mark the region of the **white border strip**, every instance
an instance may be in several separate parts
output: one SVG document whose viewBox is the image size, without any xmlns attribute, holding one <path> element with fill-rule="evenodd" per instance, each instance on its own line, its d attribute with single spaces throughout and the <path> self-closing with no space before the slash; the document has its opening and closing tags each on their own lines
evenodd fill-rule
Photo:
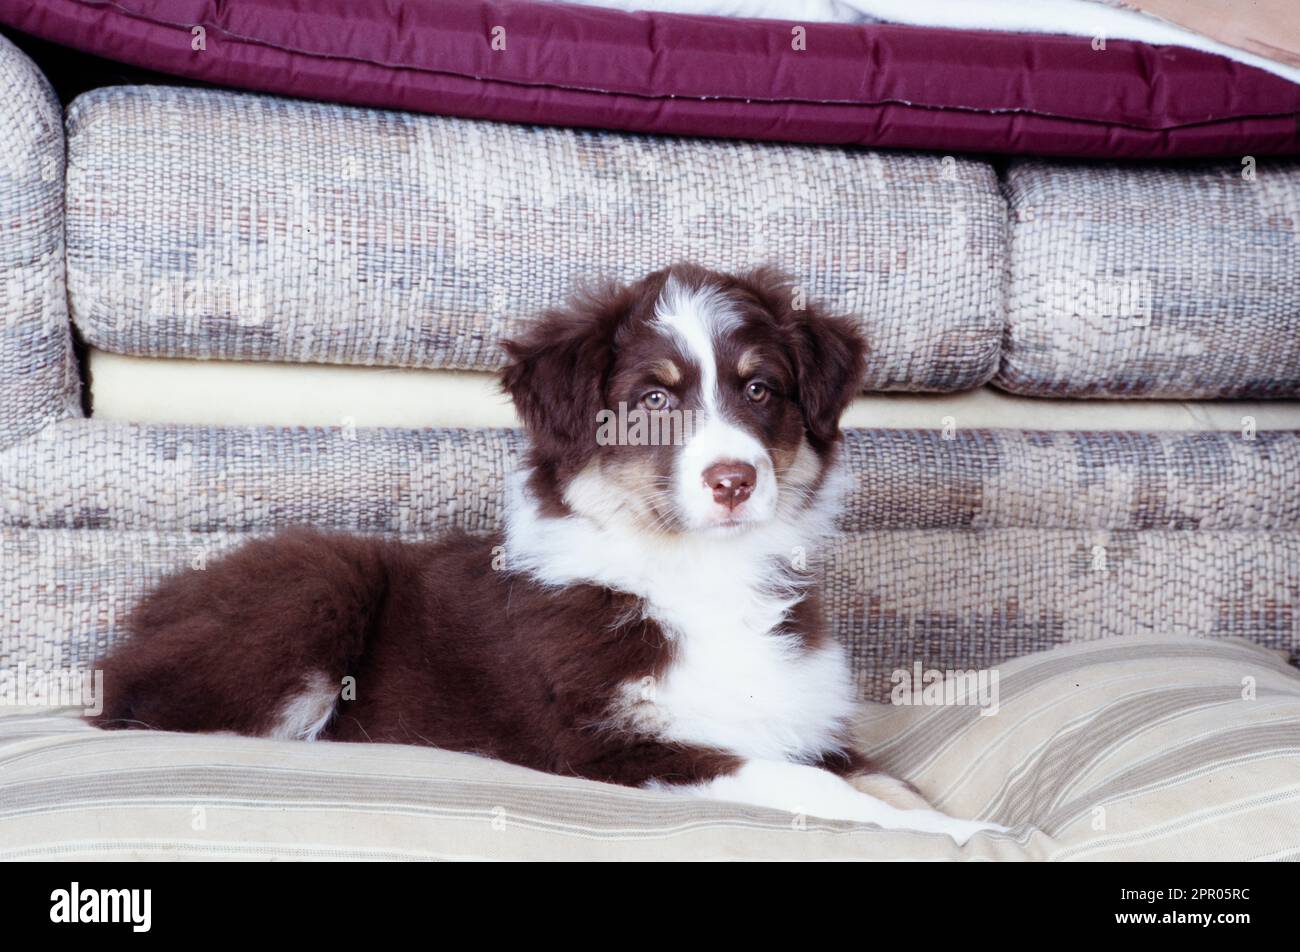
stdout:
<svg viewBox="0 0 1300 952">
<path fill-rule="evenodd" d="M 213 425 L 323 426 L 423 428 L 440 427 L 512 427 L 520 424 L 507 398 L 498 390 L 495 375 L 480 372 L 126 357 L 92 349 L 88 358 L 94 418 L 149 423 Z M 1257 430 L 1300 430 L 1300 400 L 1253 401 L 1079 400 L 1018 397 L 987 388 L 955 394 L 870 394 L 856 400 L 845 415 L 844 426 L 895 429 L 980 429 L 1184 431 L 1220 430 L 1240 431 L 1249 417 Z"/>
</svg>

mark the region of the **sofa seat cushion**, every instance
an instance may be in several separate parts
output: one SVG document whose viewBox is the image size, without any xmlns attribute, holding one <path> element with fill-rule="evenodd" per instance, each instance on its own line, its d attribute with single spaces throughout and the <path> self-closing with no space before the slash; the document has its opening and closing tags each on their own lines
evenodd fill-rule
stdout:
<svg viewBox="0 0 1300 952">
<path fill-rule="evenodd" d="M 338 427 L 163 426 L 76 419 L 50 428 L 38 438 L 0 454 L 0 527 L 118 532 L 150 531 L 253 532 L 306 523 L 326 530 L 395 533 L 495 530 L 501 524 L 508 474 L 517 469 L 525 443 L 522 431 L 502 429 L 377 429 Z M 838 524 L 846 531 L 940 529 L 1214 530 L 1291 533 L 1300 531 L 1300 498 L 1292 490 L 1300 459 L 1300 432 L 1160 432 L 1150 433 L 951 429 L 845 430 L 842 449 L 851 481 Z"/>
<path fill-rule="evenodd" d="M 1007 302 L 1007 326 L 996 385 L 1019 394 L 1056 397 L 1281 398 L 1300 394 L 1300 161 L 1247 158 L 1189 167 L 1054 164 L 1036 161 L 1013 161 L 1005 181 L 1011 216 L 1010 281 Z"/>
<path fill-rule="evenodd" d="M 882 706 L 870 711 L 862 735 L 878 758 L 952 813 L 994 819 L 1012 828 L 1008 834 L 980 834 L 962 848 L 942 836 L 895 831 L 754 807 L 689 799 L 542 774 L 469 755 L 405 746 L 284 743 L 227 736 L 97 731 L 69 714 L 10 708 L 0 718 L 0 859 L 1122 859 L 1294 859 L 1300 856 L 1300 677 L 1271 651 L 1241 643 L 1153 637 L 1116 639 L 1071 646 L 1011 661 L 997 669 L 996 705 Z"/>
<path fill-rule="evenodd" d="M 859 318 L 873 347 L 866 386 L 877 389 L 948 391 L 978 386 L 994 373 L 1001 334 L 1006 221 L 996 175 L 986 162 L 940 155 L 886 154 L 844 149 L 665 138 L 477 122 L 193 89 L 116 87 L 89 92 L 69 108 L 68 239 L 69 299 L 73 319 L 89 343 L 124 354 L 492 370 L 503 362 L 499 339 L 601 276 L 631 280 L 683 259 L 730 271 L 770 262 L 798 277 L 808 298 Z"/>
<path fill-rule="evenodd" d="M 1292 490 L 1300 462 L 1300 433 L 1286 432 L 1083 433 L 956 429 L 946 430 L 849 430 L 843 445 L 852 485 L 832 543 L 809 553 L 811 570 L 822 580 L 822 605 L 834 634 L 846 643 L 863 697 L 888 697 L 890 671 L 916 657 L 938 664 L 986 665 L 1062 643 L 1145 631 L 1245 639 L 1300 652 L 1300 497 Z M 516 469 L 523 444 L 519 430 L 149 426 L 89 420 L 62 423 L 0 456 L 0 669 L 25 662 L 88 665 L 122 634 L 131 606 L 165 575 L 217 555 L 255 535 L 296 524 L 420 540 L 454 529 L 488 533 L 502 524 L 507 474 Z"/>
<path fill-rule="evenodd" d="M 1246 530 L 1154 531 L 1031 528 L 927 529 L 865 528 L 858 524 L 810 555 L 810 568 L 821 581 L 821 609 L 832 634 L 845 645 L 855 686 L 861 697 L 882 702 L 890 696 L 892 672 L 917 660 L 941 667 L 990 666 L 1024 653 L 1058 645 L 1143 632 L 1167 632 L 1214 638 L 1240 637 L 1300 656 L 1300 613 L 1296 609 L 1297 568 L 1300 564 L 1300 532 Z M 22 664 L 89 668 L 126 634 L 127 618 L 139 600 L 168 574 L 206 564 L 253 537 L 270 532 L 31 529 L 0 527 L 0 671 Z M 463 475 L 445 471 L 438 480 L 412 489 L 419 496 L 452 500 L 439 521 L 484 525 L 498 513 L 454 512 Z M 299 516 L 317 501 L 289 496 L 284 512 L 235 474 L 230 482 L 249 492 L 248 508 L 270 511 L 276 521 L 322 524 Z M 380 518 L 416 522 L 404 504 L 396 501 L 388 511 L 359 503 L 354 517 L 372 522 Z M 433 537 L 429 532 L 405 531 L 400 537 L 412 541 Z M 213 515 L 173 510 L 170 515 L 190 519 Z M 908 505 L 920 502 L 896 491 Z"/>
</svg>

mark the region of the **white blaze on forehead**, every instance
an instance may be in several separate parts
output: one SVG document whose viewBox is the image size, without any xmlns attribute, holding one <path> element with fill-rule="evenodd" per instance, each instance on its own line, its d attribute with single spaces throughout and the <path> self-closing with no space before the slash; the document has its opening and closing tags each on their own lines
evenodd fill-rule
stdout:
<svg viewBox="0 0 1300 952">
<path fill-rule="evenodd" d="M 717 336 L 739 322 L 738 315 L 721 290 L 712 286 L 692 287 L 670 276 L 656 304 L 655 315 L 656 324 L 675 337 L 690 357 L 699 365 L 701 376 L 700 389 L 707 416 L 715 415 L 718 402 L 716 353 L 714 344 Z"/>
<path fill-rule="evenodd" d="M 690 526 L 705 526 L 730 517 L 715 501 L 711 488 L 702 479 L 706 467 L 729 460 L 752 465 L 756 472 L 756 484 L 744 508 L 749 516 L 758 520 L 768 519 L 776 512 L 777 488 L 773 463 L 765 447 L 754 435 L 732 420 L 726 419 L 721 409 L 716 348 L 717 339 L 740 323 L 740 316 L 722 290 L 714 286 L 691 287 L 670 276 L 656 304 L 655 322 L 665 333 L 673 337 L 700 369 L 700 401 L 703 406 L 693 421 L 690 437 L 676 457 L 674 478 L 676 506 Z"/>
</svg>

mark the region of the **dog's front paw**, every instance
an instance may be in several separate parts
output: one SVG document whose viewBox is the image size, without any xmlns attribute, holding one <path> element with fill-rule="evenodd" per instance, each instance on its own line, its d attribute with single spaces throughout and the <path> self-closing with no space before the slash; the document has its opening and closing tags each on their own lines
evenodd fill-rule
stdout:
<svg viewBox="0 0 1300 952">
<path fill-rule="evenodd" d="M 917 789 L 905 781 L 882 772 L 868 772 L 853 775 L 845 778 L 854 789 L 901 810 L 933 810 L 932 806 Z"/>
<path fill-rule="evenodd" d="M 945 817 L 946 822 L 944 831 L 960 846 L 965 844 L 972 837 L 979 832 L 996 833 L 1005 833 L 1009 832 L 1008 828 L 989 821 L 969 820 L 950 817 Z"/>
<path fill-rule="evenodd" d="M 946 834 L 959 845 L 963 845 L 977 833 L 1008 832 L 1006 828 L 991 822 L 953 817 L 933 809 L 894 810 L 889 826 L 898 829 L 908 829 L 921 832 Z"/>
</svg>

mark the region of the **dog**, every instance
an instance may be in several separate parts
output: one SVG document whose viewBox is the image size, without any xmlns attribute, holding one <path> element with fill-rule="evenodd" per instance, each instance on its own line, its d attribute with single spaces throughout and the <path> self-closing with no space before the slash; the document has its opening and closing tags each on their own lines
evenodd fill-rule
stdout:
<svg viewBox="0 0 1300 952">
<path fill-rule="evenodd" d="M 504 529 L 494 537 L 455 536 L 422 545 L 297 529 L 247 544 L 206 567 L 166 578 L 131 614 L 128 638 L 105 659 L 103 727 L 234 733 L 271 738 L 420 744 L 485 755 L 535 769 L 625 785 L 950 836 L 958 842 L 997 825 L 942 815 L 907 784 L 878 770 L 853 745 L 856 694 L 843 649 L 825 630 L 806 560 L 831 532 L 845 481 L 840 456 L 840 415 L 860 388 L 867 347 L 854 322 L 802 304 L 790 280 L 766 269 L 735 276 L 679 264 L 632 283 L 581 294 L 506 344 L 507 363 L 500 377 L 530 436 L 526 456 L 510 487 Z"/>
</svg>

